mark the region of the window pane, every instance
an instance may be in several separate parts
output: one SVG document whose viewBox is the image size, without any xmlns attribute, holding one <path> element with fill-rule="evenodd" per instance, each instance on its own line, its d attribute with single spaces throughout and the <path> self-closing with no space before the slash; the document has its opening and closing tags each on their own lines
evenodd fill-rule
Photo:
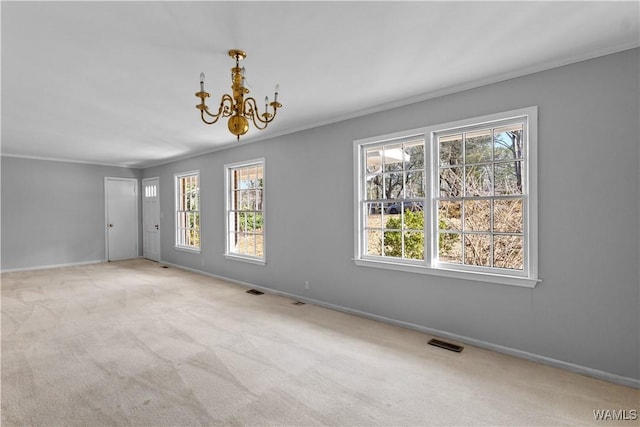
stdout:
<svg viewBox="0 0 640 427">
<path fill-rule="evenodd" d="M 365 203 L 365 227 L 370 228 L 382 228 L 382 203 Z"/>
<path fill-rule="evenodd" d="M 494 267 L 499 268 L 504 268 L 516 270 L 523 270 L 524 266 L 523 259 L 524 259 L 523 242 L 523 236 L 516 236 L 500 235 L 498 236 L 494 236 Z"/>
<path fill-rule="evenodd" d="M 192 214 L 193 228 L 196 228 L 194 229 L 199 230 L 200 226 L 200 214 L 199 212 L 195 212 L 193 213 Z"/>
<path fill-rule="evenodd" d="M 377 173 L 382 171 L 382 162 L 381 147 L 375 148 L 369 148 L 365 150 L 366 166 L 366 173 Z"/>
<path fill-rule="evenodd" d="M 236 188 L 243 190 L 249 188 L 250 184 L 249 175 L 247 169 L 242 168 L 244 169 L 238 169 L 235 173 L 237 177 L 238 182 L 236 186 Z"/>
<path fill-rule="evenodd" d="M 462 262 L 462 239 L 460 233 L 444 233 L 440 232 L 438 236 L 438 261 L 461 264 Z"/>
<path fill-rule="evenodd" d="M 365 246 L 366 254 L 369 255 L 382 256 L 382 231 L 367 230 L 366 235 L 366 239 Z"/>
<path fill-rule="evenodd" d="M 483 234 L 467 234 L 465 237 L 465 244 L 464 263 L 468 265 L 485 266 L 489 267 L 491 264 L 491 236 Z"/>
<path fill-rule="evenodd" d="M 392 173 L 384 174 L 384 197 L 387 199 L 394 199 L 403 197 L 404 182 L 404 174 L 401 172 L 397 173 Z"/>
<path fill-rule="evenodd" d="M 477 165 L 473 166 L 465 167 L 465 196 L 489 196 L 493 195 L 493 188 L 492 179 L 493 177 L 491 165 Z"/>
<path fill-rule="evenodd" d="M 497 163 L 494 165 L 495 171 L 495 195 L 506 195 L 521 194 L 523 193 L 522 182 L 522 161 L 518 161 L 514 162 L 509 162 Z"/>
<path fill-rule="evenodd" d="M 189 230 L 189 245 L 195 247 L 199 247 L 199 233 L 195 230 Z"/>
<path fill-rule="evenodd" d="M 237 240 L 236 245 L 236 251 L 241 254 L 246 254 L 248 245 L 247 244 L 247 237 L 245 233 L 237 233 L 236 236 Z"/>
<path fill-rule="evenodd" d="M 251 232 L 256 233 L 260 232 L 260 226 L 261 216 L 256 212 L 247 212 L 246 214 L 248 218 L 248 224 L 249 228 L 250 229 L 246 230 Z"/>
<path fill-rule="evenodd" d="M 256 210 L 262 211 L 263 209 L 263 191 L 262 189 L 258 189 L 257 191 L 256 189 L 256 196 L 257 198 L 256 203 Z"/>
<path fill-rule="evenodd" d="M 262 212 L 256 212 L 254 213 L 255 223 L 255 228 L 256 232 L 258 232 L 262 233 L 262 231 L 264 227 L 264 217 Z"/>
<path fill-rule="evenodd" d="M 523 203 L 522 199 L 496 199 L 494 202 L 494 232 L 506 232 L 519 233 L 523 232 Z"/>
<path fill-rule="evenodd" d="M 403 169 L 403 163 L 405 160 L 409 160 L 409 156 L 402 150 L 402 144 L 391 144 L 383 147 L 383 156 L 384 172 L 394 171 L 398 171 Z"/>
<path fill-rule="evenodd" d="M 247 255 L 253 256 L 255 253 L 254 235 L 247 233 L 241 233 L 241 241 L 240 245 L 242 254 Z"/>
<path fill-rule="evenodd" d="M 257 210 L 258 202 L 258 190 L 253 189 L 249 193 L 249 210 Z"/>
<path fill-rule="evenodd" d="M 461 206 L 461 202 L 445 201 L 438 201 L 438 228 L 441 230 L 462 230 L 461 223 L 461 217 L 462 211 Z"/>
<path fill-rule="evenodd" d="M 440 166 L 459 165 L 463 163 L 462 152 L 462 134 L 458 134 L 456 135 L 446 136 L 438 138 Z"/>
<path fill-rule="evenodd" d="M 367 189 L 367 196 L 366 196 L 368 200 L 380 200 L 384 198 L 383 185 L 382 175 L 373 175 L 367 177 L 366 185 Z"/>
<path fill-rule="evenodd" d="M 192 194 L 192 206 L 191 210 L 198 210 L 200 209 L 199 204 L 199 197 L 198 193 L 194 192 Z"/>
<path fill-rule="evenodd" d="M 407 172 L 406 177 L 406 183 L 405 198 L 417 198 L 425 196 L 424 181 L 424 175 L 422 171 L 414 171 L 412 172 Z"/>
<path fill-rule="evenodd" d="M 254 232 L 255 228 L 254 223 L 254 217 L 253 213 L 247 212 L 238 212 L 239 224 L 239 230 L 243 232 Z"/>
<path fill-rule="evenodd" d="M 490 231 L 491 223 L 491 200 L 464 200 L 464 231 Z"/>
<path fill-rule="evenodd" d="M 264 249 L 263 244 L 264 246 L 263 235 L 259 234 L 255 236 L 255 256 L 263 257 L 264 253 Z"/>
<path fill-rule="evenodd" d="M 424 233 L 416 231 L 404 232 L 404 253 L 406 258 L 411 259 L 424 260 Z"/>
<path fill-rule="evenodd" d="M 384 214 L 385 212 L 384 218 L 387 222 L 391 220 L 397 221 L 398 224 L 400 224 L 400 215 L 402 211 L 402 203 L 383 203 Z M 396 226 L 390 227 L 386 225 L 387 227 L 392 228 L 400 228 L 400 226 Z"/>
<path fill-rule="evenodd" d="M 408 170 L 424 169 L 424 141 L 422 140 L 413 142 L 405 143 L 404 150 L 406 154 L 405 161 L 405 169 Z"/>
<path fill-rule="evenodd" d="M 421 209 L 417 208 L 415 204 L 407 202 L 404 207 L 403 214 L 403 220 L 405 230 L 424 230 L 424 213 Z"/>
<path fill-rule="evenodd" d="M 251 202 L 251 191 L 249 190 L 242 190 L 239 195 L 240 197 L 240 202 L 237 208 L 237 209 L 242 210 L 253 209 L 253 206 Z"/>
<path fill-rule="evenodd" d="M 494 160 L 519 159 L 523 159 L 523 125 L 519 123 L 494 129 Z"/>
<path fill-rule="evenodd" d="M 398 231 L 384 231 L 384 255 L 392 257 L 402 257 L 402 233 Z"/>
<path fill-rule="evenodd" d="M 477 131 L 466 133 L 465 138 L 465 164 L 479 163 L 493 160 L 492 159 L 492 134 L 491 129 L 486 129 Z"/>
<path fill-rule="evenodd" d="M 452 167 L 454 168 L 444 168 L 440 169 L 439 178 L 440 197 L 445 198 L 461 197 L 463 195 L 462 176 L 463 175 L 462 168 Z"/>
</svg>

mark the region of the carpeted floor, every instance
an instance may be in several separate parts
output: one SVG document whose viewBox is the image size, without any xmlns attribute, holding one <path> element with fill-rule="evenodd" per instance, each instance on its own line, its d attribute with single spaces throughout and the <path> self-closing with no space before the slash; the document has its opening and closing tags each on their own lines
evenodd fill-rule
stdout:
<svg viewBox="0 0 640 427">
<path fill-rule="evenodd" d="M 77 267 L 2 274 L 2 361 L 1 426 L 180 426 L 211 425 L 518 425 L 607 425 L 616 423 L 594 420 L 593 409 L 639 409 L 640 391 L 469 346 L 460 354 L 427 345 L 427 335 L 307 304 L 294 305 L 292 300 L 268 294 L 257 296 L 246 294 L 246 288 L 143 260 L 134 260 Z M 638 426 L 638 420 L 617 424 Z"/>
</svg>

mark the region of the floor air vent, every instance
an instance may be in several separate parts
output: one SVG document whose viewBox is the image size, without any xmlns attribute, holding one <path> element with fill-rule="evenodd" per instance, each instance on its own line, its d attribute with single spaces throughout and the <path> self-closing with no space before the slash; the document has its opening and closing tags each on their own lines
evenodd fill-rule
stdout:
<svg viewBox="0 0 640 427">
<path fill-rule="evenodd" d="M 246 292 L 253 295 L 263 295 L 264 293 L 255 289 L 249 289 L 251 290 L 247 290 Z"/>
<path fill-rule="evenodd" d="M 436 339 L 431 339 L 428 343 L 428 344 L 445 349 L 456 352 L 460 352 L 462 351 L 464 347 L 454 344 L 443 341 Z"/>
</svg>

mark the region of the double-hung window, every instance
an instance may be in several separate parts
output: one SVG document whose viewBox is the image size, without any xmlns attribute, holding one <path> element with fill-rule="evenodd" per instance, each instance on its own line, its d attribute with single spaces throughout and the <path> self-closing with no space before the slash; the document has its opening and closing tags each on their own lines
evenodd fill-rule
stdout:
<svg viewBox="0 0 640 427">
<path fill-rule="evenodd" d="M 193 250 L 200 251 L 200 198 L 199 171 L 193 171 L 175 175 L 176 213 L 176 247 L 182 249 Z"/>
<path fill-rule="evenodd" d="M 536 154 L 537 124 L 537 108 L 524 109 L 355 141 L 354 152 L 356 167 L 356 264 L 529 287 L 537 282 Z"/>
<path fill-rule="evenodd" d="M 261 264 L 265 263 L 265 249 L 264 245 L 265 227 L 264 205 L 265 173 L 265 162 L 263 158 L 246 162 L 225 165 L 225 183 L 227 191 L 226 200 L 226 256 L 231 259 L 236 259 Z"/>
</svg>

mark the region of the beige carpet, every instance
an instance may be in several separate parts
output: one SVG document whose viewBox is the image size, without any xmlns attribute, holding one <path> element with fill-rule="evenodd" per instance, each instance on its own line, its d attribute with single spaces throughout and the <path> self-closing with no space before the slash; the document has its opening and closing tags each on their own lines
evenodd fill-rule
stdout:
<svg viewBox="0 0 640 427">
<path fill-rule="evenodd" d="M 459 354 L 427 345 L 428 335 L 310 305 L 294 305 L 292 300 L 273 295 L 249 296 L 241 286 L 141 260 L 87 266 L 2 274 L 2 387 L 1 394 L 2 426 L 62 426 L 323 425 L 605 425 L 617 423 L 594 421 L 593 409 L 639 409 L 640 391 L 469 346 Z M 636 420 L 617 424 L 638 425 Z"/>
</svg>

